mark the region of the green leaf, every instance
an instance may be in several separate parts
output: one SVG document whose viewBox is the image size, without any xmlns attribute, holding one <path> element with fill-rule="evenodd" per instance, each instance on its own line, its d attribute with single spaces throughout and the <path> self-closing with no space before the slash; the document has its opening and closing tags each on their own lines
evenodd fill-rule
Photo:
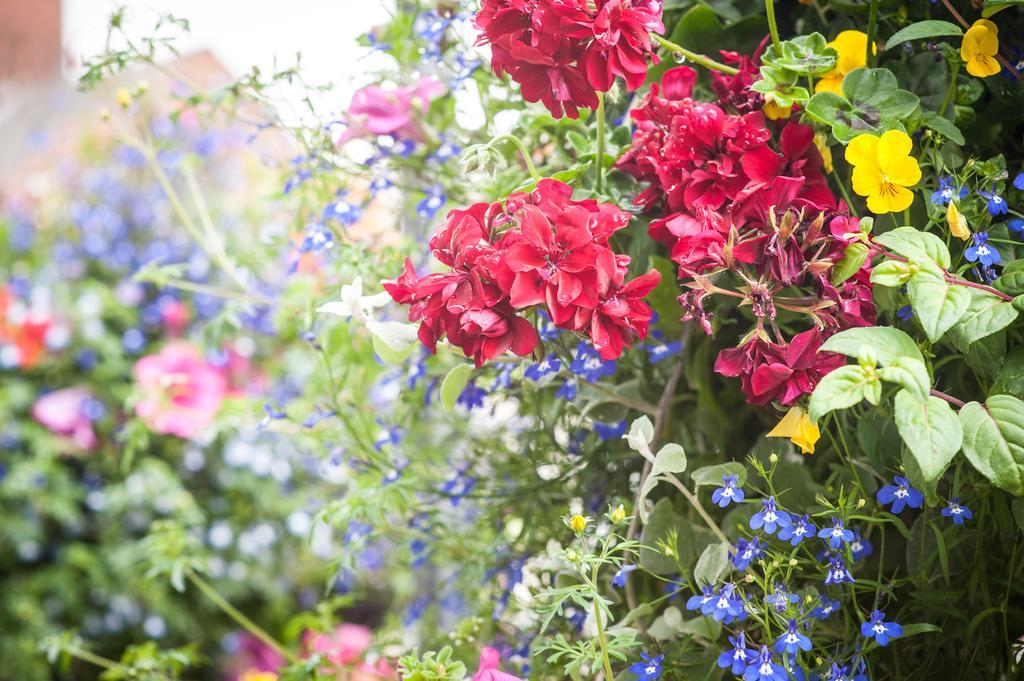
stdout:
<svg viewBox="0 0 1024 681">
<path fill-rule="evenodd" d="M 831 282 L 834 286 L 838 286 L 856 274 L 860 269 L 868 257 L 869 249 L 863 242 L 854 242 L 845 249 L 843 257 L 833 268 L 831 276 Z M 872 282 L 874 282 L 874 273 L 872 273 Z"/>
<path fill-rule="evenodd" d="M 908 293 L 914 313 L 928 337 L 933 343 L 938 341 L 965 313 L 971 301 L 971 295 L 965 287 L 948 284 L 942 276 L 926 270 L 921 270 L 914 275 L 907 284 Z"/>
<path fill-rule="evenodd" d="M 938 397 L 919 398 L 909 391 L 904 389 L 897 393 L 894 404 L 895 420 L 900 435 L 915 459 L 925 481 L 932 482 L 940 478 L 959 449 L 963 438 L 963 433 L 960 422 L 948 403 Z"/>
<path fill-rule="evenodd" d="M 670 541 L 672 532 L 678 529 L 683 522 L 676 512 L 670 499 L 664 498 L 657 502 L 651 512 L 642 532 L 639 559 L 640 566 L 653 573 L 663 575 L 672 574 L 678 572 L 677 562 L 674 557 L 666 556 L 658 550 L 659 543 L 666 543 Z"/>
<path fill-rule="evenodd" d="M 392 364 L 400 364 L 412 353 L 412 345 L 404 350 L 397 350 L 393 348 L 379 336 L 373 334 L 372 339 L 372 343 L 374 351 L 384 362 Z"/>
<path fill-rule="evenodd" d="M 951 121 L 935 112 L 925 112 L 921 117 L 920 121 L 922 125 L 936 132 L 955 144 L 963 146 L 966 140 L 958 127 Z"/>
<path fill-rule="evenodd" d="M 872 284 L 896 288 L 904 285 L 909 279 L 911 275 L 908 264 L 899 261 L 887 260 L 874 267 L 871 272 L 870 279 Z"/>
<path fill-rule="evenodd" d="M 975 342 L 1001 330 L 1013 322 L 1018 316 L 1018 312 L 1011 303 L 1004 301 L 998 297 L 976 289 L 969 289 L 970 299 L 968 309 L 950 330 L 951 338 L 962 351 Z"/>
<path fill-rule="evenodd" d="M 993 287 L 1012 296 L 1018 296 L 1024 294 L 1024 271 L 1005 272 L 992 283 Z"/>
<path fill-rule="evenodd" d="M 809 405 L 809 417 L 818 423 L 829 412 L 850 407 L 860 402 L 867 397 L 870 398 L 875 389 L 880 389 L 879 377 L 873 372 L 858 365 L 848 365 L 837 368 L 823 377 L 812 394 Z"/>
<path fill-rule="evenodd" d="M 648 416 L 644 415 L 634 420 L 631 424 L 628 433 L 624 436 L 630 448 L 638 452 L 645 453 L 649 456 L 649 446 L 654 437 L 654 428 L 653 424 Z"/>
<path fill-rule="evenodd" d="M 722 42 L 724 30 L 722 24 L 715 12 L 704 4 L 695 4 L 681 16 L 667 37 L 672 42 L 702 54 L 717 54 L 716 49 Z M 665 71 L 676 65 L 672 55 L 662 53 L 661 64 L 648 69 L 647 83 L 658 82 Z"/>
<path fill-rule="evenodd" d="M 1007 354 L 989 390 L 989 395 L 1004 394 L 1024 399 L 1024 346 L 1017 346 Z"/>
<path fill-rule="evenodd" d="M 694 578 L 700 585 L 716 585 L 728 571 L 730 566 L 728 545 L 721 543 L 714 543 L 707 546 L 701 554 L 694 569 Z"/>
<path fill-rule="evenodd" d="M 950 255 L 946 244 L 936 235 L 918 230 L 912 227 L 900 227 L 875 237 L 875 241 L 895 253 L 909 259 L 921 260 L 922 255 L 938 264 L 939 268 L 946 269 L 950 266 Z"/>
<path fill-rule="evenodd" d="M 647 296 L 646 301 L 658 314 L 658 325 L 668 337 L 678 336 L 682 328 L 677 300 L 680 293 L 680 288 L 678 284 L 678 266 L 667 258 L 660 256 L 650 256 L 650 267 L 657 270 L 661 276 L 659 283 Z"/>
<path fill-rule="evenodd" d="M 669 443 L 661 447 L 662 448 L 656 453 L 651 473 L 652 476 L 658 475 L 662 473 L 681 473 L 685 471 L 687 463 L 686 455 L 682 446 L 673 443 Z"/>
<path fill-rule="evenodd" d="M 961 36 L 964 32 L 959 26 L 950 22 L 938 20 L 926 20 L 911 24 L 900 30 L 886 41 L 884 49 L 888 50 L 895 46 L 911 40 L 918 40 L 936 37 Z"/>
<path fill-rule="evenodd" d="M 921 399 L 925 398 L 929 395 L 931 383 L 927 368 L 922 361 L 907 357 L 898 357 L 889 366 L 881 368 L 878 375 L 885 381 L 896 383 Z"/>
<path fill-rule="evenodd" d="M 899 88 L 897 78 L 886 68 L 875 69 L 861 68 L 850 72 L 844 77 L 841 96 L 831 92 L 820 92 L 811 97 L 804 110 L 811 117 L 830 127 L 836 139 L 845 144 L 859 134 L 868 133 L 879 135 L 888 130 L 904 128 L 902 122 L 919 109 L 919 99 L 915 94 Z"/>
<path fill-rule="evenodd" d="M 984 18 L 988 18 L 1003 10 L 1011 7 L 1024 5 L 1024 0 L 984 0 L 982 8 L 982 15 Z"/>
<path fill-rule="evenodd" d="M 459 364 L 452 368 L 445 377 L 441 384 L 440 393 L 441 402 L 443 407 L 446 411 L 451 411 L 454 407 L 460 395 L 468 383 L 473 370 L 473 366 L 469 364 Z"/>
<path fill-rule="evenodd" d="M 1008 395 L 993 395 L 987 399 L 984 406 L 976 402 L 969 402 L 960 409 L 960 420 L 963 426 L 963 447 L 966 457 L 981 474 L 998 487 L 1016 496 L 1024 496 L 1024 401 Z"/>
<path fill-rule="evenodd" d="M 693 471 L 690 476 L 693 483 L 697 486 L 721 486 L 723 483 L 723 477 L 729 475 L 735 475 L 739 477 L 739 485 L 743 485 L 746 481 L 747 473 L 746 467 L 742 463 L 733 461 L 702 467 Z"/>
<path fill-rule="evenodd" d="M 819 33 L 815 32 L 809 35 L 800 36 L 781 42 L 778 49 L 773 45 L 769 45 L 762 57 L 762 63 L 801 75 L 822 75 L 835 67 L 837 60 L 837 52 L 832 48 L 828 47 L 826 38 Z"/>
<path fill-rule="evenodd" d="M 862 327 L 845 330 L 830 337 L 818 350 L 834 352 L 861 359 L 859 354 L 864 347 L 871 348 L 880 364 L 887 367 L 900 357 L 911 358 L 923 363 L 924 359 L 915 341 L 906 333 L 893 327 Z"/>
</svg>

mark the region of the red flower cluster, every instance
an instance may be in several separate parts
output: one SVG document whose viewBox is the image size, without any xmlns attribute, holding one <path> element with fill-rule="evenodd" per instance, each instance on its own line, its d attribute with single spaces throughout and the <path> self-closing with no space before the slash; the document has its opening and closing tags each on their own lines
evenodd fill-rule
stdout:
<svg viewBox="0 0 1024 681">
<path fill-rule="evenodd" d="M 724 57 L 739 65 L 739 74 L 713 80 L 718 103 L 697 102 L 690 98 L 696 74 L 689 67 L 672 68 L 631 113 L 635 128 L 632 145 L 616 166 L 649 185 L 634 201 L 655 218 L 649 225 L 650 236 L 667 247 L 690 291 L 680 297 L 685 319 L 697 319 L 706 333 L 711 334 L 710 314 L 703 308 L 708 294 L 725 293 L 740 297 L 753 313 L 756 326 L 740 346 L 722 351 L 715 368 L 724 375 L 739 377 L 750 402 L 762 404 L 775 399 L 787 405 L 812 390 L 823 375 L 842 363 L 837 358 L 815 353 L 826 337 L 843 328 L 874 323 L 868 264 L 837 288 L 831 284 L 831 273 L 852 239 L 862 238 L 856 220 L 848 217 L 827 184 L 811 128 L 797 123 L 769 124 L 758 110 L 757 94 L 749 90 L 757 60 L 724 53 Z M 778 308 L 812 317 L 815 327 L 786 342 L 776 320 Z M 713 284 L 707 276 L 725 270 L 736 272 L 742 290 L 726 291 Z M 800 290 L 793 298 L 778 295 L 795 287 Z"/>
<path fill-rule="evenodd" d="M 5 362 L 24 369 L 31 368 L 40 362 L 46 349 L 46 337 L 52 325 L 52 321 L 48 313 L 33 309 L 23 301 L 19 300 L 7 286 L 0 286 L 0 353 L 3 353 Z"/>
<path fill-rule="evenodd" d="M 615 359 L 638 338 L 645 338 L 652 312 L 643 299 L 657 284 L 660 278 L 656 270 L 625 282 L 629 256 L 614 253 L 607 243 L 612 234 L 628 225 L 630 214 L 611 204 L 599 204 L 595 200 L 573 201 L 569 185 L 553 180 L 541 180 L 534 192 L 513 194 L 503 203 L 478 203 L 465 210 L 451 210 L 444 225 L 431 237 L 430 248 L 435 258 L 451 269 L 419 277 L 407 259 L 401 277 L 382 284 L 396 302 L 410 305 L 409 320 L 420 322 L 419 340 L 433 352 L 442 336 L 473 358 L 477 366 L 511 349 L 520 356 L 530 354 L 539 342 L 535 328 L 519 312 L 543 304 L 555 325 L 588 337 L 604 359 Z"/>
<path fill-rule="evenodd" d="M 645 81 L 649 59 L 658 64 L 650 36 L 651 31 L 663 33 L 662 0 L 484 0 L 474 20 L 481 33 L 478 42 L 491 44 L 493 71 L 500 76 L 507 73 L 521 86 L 524 99 L 531 102 L 542 101 L 555 117 L 578 117 L 577 107 L 597 108 L 597 92 L 609 91 L 616 76 L 624 78 L 629 89 L 634 90 Z"/>
</svg>

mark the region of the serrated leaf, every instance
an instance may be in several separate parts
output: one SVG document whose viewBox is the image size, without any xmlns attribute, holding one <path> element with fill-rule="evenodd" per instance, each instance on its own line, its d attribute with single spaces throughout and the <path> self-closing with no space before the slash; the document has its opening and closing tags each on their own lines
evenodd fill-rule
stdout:
<svg viewBox="0 0 1024 681">
<path fill-rule="evenodd" d="M 937 263 L 941 268 L 946 269 L 950 266 L 950 255 L 946 244 L 936 235 L 918 230 L 912 227 L 899 227 L 874 238 L 875 242 L 884 246 L 891 251 L 908 259 L 919 259 L 923 255 Z"/>
<path fill-rule="evenodd" d="M 812 421 L 819 422 L 829 412 L 850 407 L 869 397 L 870 387 L 873 382 L 877 387 L 880 381 L 876 376 L 870 375 L 860 365 L 847 365 L 838 368 L 825 375 L 818 384 L 811 396 L 808 412 Z"/>
<path fill-rule="evenodd" d="M 907 287 L 908 293 L 914 313 L 928 337 L 934 344 L 963 316 L 971 302 L 971 295 L 965 287 L 948 284 L 943 277 L 922 269 L 909 280 Z"/>
<path fill-rule="evenodd" d="M 992 283 L 993 287 L 1012 296 L 1016 296 L 1024 294 L 1024 271 L 1019 271 L 1005 272 Z"/>
<path fill-rule="evenodd" d="M 929 395 L 931 384 L 930 378 L 926 367 L 922 361 L 907 357 L 898 357 L 890 365 L 879 370 L 879 374 L 883 380 L 898 384 L 922 400 Z"/>
<path fill-rule="evenodd" d="M 963 429 L 963 448 L 966 457 L 981 474 L 996 486 L 1016 496 L 1024 496 L 1024 401 L 1008 395 L 993 395 L 987 399 L 984 406 L 976 402 L 969 402 L 960 409 L 960 419 Z"/>
<path fill-rule="evenodd" d="M 447 411 L 451 411 L 454 407 L 459 397 L 468 383 L 473 370 L 473 366 L 468 364 L 459 364 L 452 368 L 445 377 L 442 382 L 440 390 L 440 397 L 443 408 Z"/>
<path fill-rule="evenodd" d="M 964 350 L 973 343 L 1003 329 L 1013 322 L 1018 316 L 1018 311 L 1011 303 L 1004 301 L 998 297 L 975 289 L 969 289 L 970 300 L 967 310 L 950 330 L 951 335 L 960 349 Z"/>
<path fill-rule="evenodd" d="M 887 366 L 899 357 L 906 357 L 918 360 L 923 363 L 924 359 L 915 341 L 906 333 L 893 327 L 860 327 L 846 330 L 831 336 L 818 350 L 834 352 L 858 358 L 862 348 L 871 347 L 880 365 Z"/>
<path fill-rule="evenodd" d="M 905 389 L 897 393 L 894 403 L 894 410 L 896 425 L 902 439 L 914 457 L 925 481 L 934 482 L 940 478 L 960 448 L 963 436 L 960 422 L 948 403 L 937 397 L 920 398 Z"/>
</svg>

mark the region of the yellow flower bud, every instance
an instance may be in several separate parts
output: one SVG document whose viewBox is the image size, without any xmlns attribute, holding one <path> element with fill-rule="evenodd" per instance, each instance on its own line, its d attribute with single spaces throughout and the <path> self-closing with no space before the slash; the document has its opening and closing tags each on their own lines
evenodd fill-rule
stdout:
<svg viewBox="0 0 1024 681">
<path fill-rule="evenodd" d="M 118 105 L 124 108 L 128 108 L 132 103 L 132 96 L 127 89 L 121 88 L 116 91 L 115 97 Z"/>
<path fill-rule="evenodd" d="M 626 514 L 624 508 L 622 504 L 619 504 L 613 511 L 610 517 L 611 521 L 616 524 L 623 522 L 625 518 Z"/>
<path fill-rule="evenodd" d="M 587 525 L 587 520 L 581 515 L 577 515 L 572 516 L 570 520 L 570 526 L 572 530 L 578 534 L 583 532 Z"/>
<path fill-rule="evenodd" d="M 778 455 L 774 452 L 772 452 L 769 457 L 769 461 L 772 465 L 773 464 L 777 463 L 779 459 Z"/>
<path fill-rule="evenodd" d="M 966 241 L 971 238 L 971 233 L 966 219 L 958 210 L 953 200 L 950 200 L 947 209 L 946 218 L 948 226 L 952 235 L 962 240 Z"/>
</svg>

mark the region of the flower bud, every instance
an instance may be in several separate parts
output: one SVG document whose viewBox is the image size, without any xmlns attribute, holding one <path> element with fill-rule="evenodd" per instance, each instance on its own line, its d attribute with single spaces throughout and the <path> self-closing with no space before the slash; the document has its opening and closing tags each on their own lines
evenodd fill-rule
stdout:
<svg viewBox="0 0 1024 681">
<path fill-rule="evenodd" d="M 772 452 L 769 457 L 769 461 L 771 464 L 775 464 L 778 462 L 779 458 L 777 454 L 778 453 Z"/>
<path fill-rule="evenodd" d="M 581 515 L 576 515 L 572 516 L 570 520 L 570 526 L 572 530 L 578 534 L 583 532 L 585 529 L 587 524 L 587 520 Z"/>
<path fill-rule="evenodd" d="M 615 508 L 611 514 L 610 519 L 612 523 L 617 524 L 623 522 L 625 518 L 625 511 L 622 503 Z"/>
</svg>

